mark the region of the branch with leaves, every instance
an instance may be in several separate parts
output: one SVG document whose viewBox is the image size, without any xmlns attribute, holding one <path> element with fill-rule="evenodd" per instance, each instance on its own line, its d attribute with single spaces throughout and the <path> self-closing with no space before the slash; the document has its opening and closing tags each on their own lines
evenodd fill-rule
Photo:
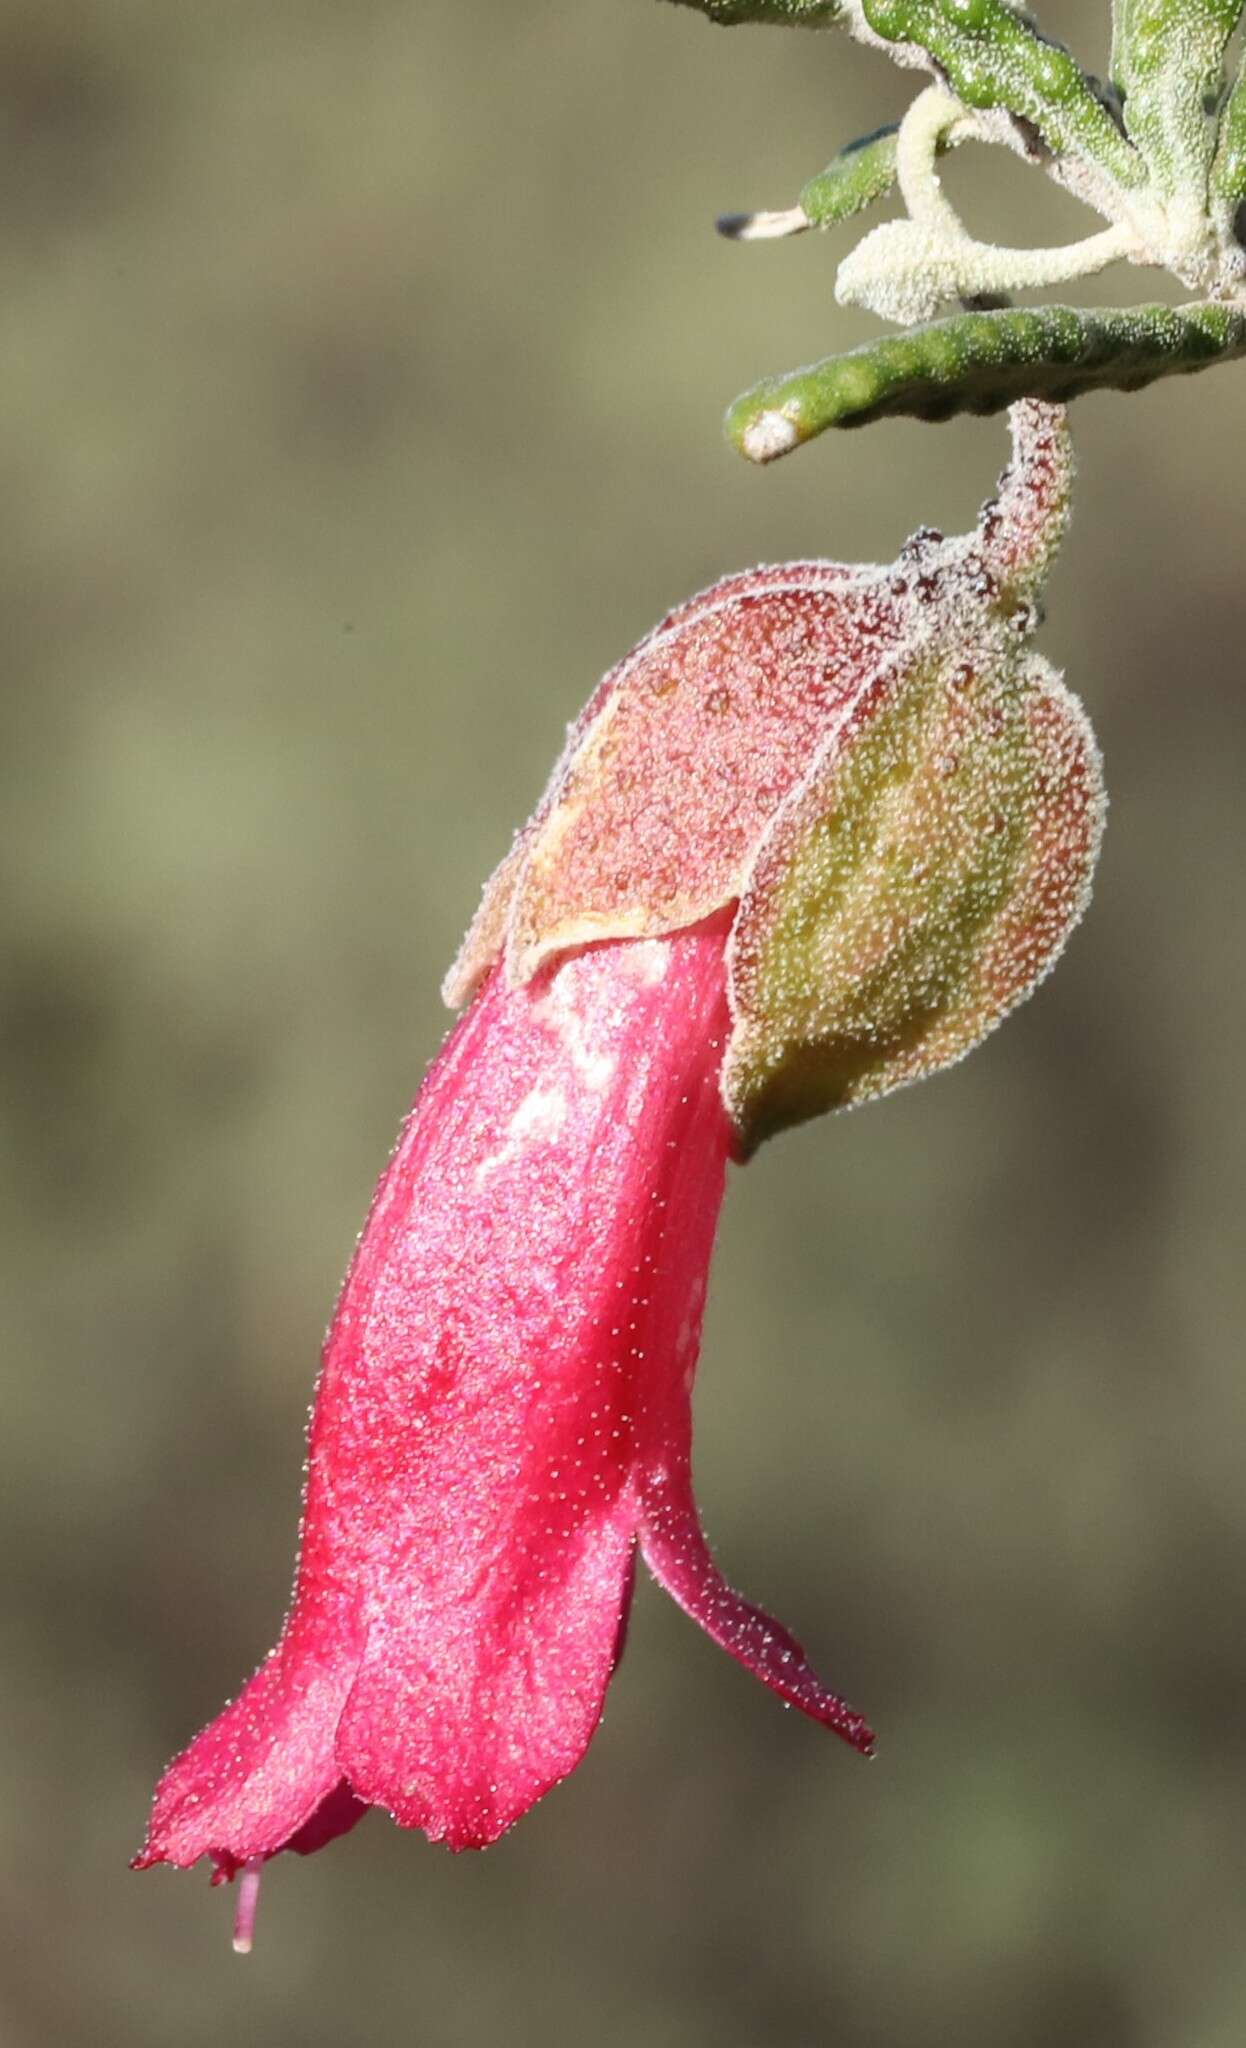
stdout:
<svg viewBox="0 0 1246 2048">
<path fill-rule="evenodd" d="M 887 567 L 808 559 L 732 574 L 668 612 L 591 694 L 532 816 L 493 875 L 443 992 L 464 1013 L 427 1079 L 379 1187 L 330 1328 L 313 1420 L 295 1602 L 270 1657 L 162 1776 L 138 1867 L 210 1859 L 217 1879 L 239 1878 L 234 1947 L 251 1948 L 262 1867 L 286 1848 L 305 1855 L 353 1828 L 371 1805 L 459 1850 L 491 1844 L 577 1764 L 593 1734 L 624 1641 L 637 1551 L 680 1607 L 781 1699 L 867 1754 L 873 1734 L 779 1622 L 732 1591 L 706 1544 L 693 1491 L 691 1389 L 725 1170 L 789 1126 L 884 1095 L 962 1059 L 1046 977 L 1087 905 L 1105 811 L 1099 752 L 1084 710 L 1033 646 L 1043 586 L 1067 521 L 1073 462 L 1063 398 L 1104 386 L 1129 388 L 1246 353 L 1246 92 L 1228 62 L 1246 0 L 1120 0 L 1108 88 L 1005 0 L 690 0 L 714 19 L 838 27 L 934 74 L 900 123 L 842 151 L 790 209 L 723 223 L 742 242 L 835 226 L 898 189 L 906 215 L 876 228 L 840 263 L 837 293 L 906 329 L 746 393 L 728 417 L 738 447 L 765 462 L 832 425 L 1010 407 L 1013 457 L 970 534 L 919 527 Z M 971 141 L 1010 148 L 1100 209 L 1104 229 L 1061 249 L 1000 248 L 973 238 L 939 185 L 940 158 Z M 1005 294 L 1085 276 L 1121 260 L 1171 271 L 1197 299 L 1104 312 L 998 303 Z"/>
<path fill-rule="evenodd" d="M 763 22 L 838 30 L 934 76 L 897 127 L 879 130 L 844 148 L 787 209 L 724 217 L 720 229 L 747 242 L 836 227 L 898 190 L 905 217 L 874 227 L 840 263 L 835 290 L 840 303 L 863 306 L 909 330 L 763 382 L 739 398 L 728 413 L 728 435 L 746 457 L 768 462 L 826 429 L 898 414 L 933 419 L 998 409 L 1025 395 L 1060 401 L 1097 388 L 1131 389 L 1246 354 L 1246 51 L 1234 47 L 1246 10 L 1242 0 L 1114 0 L 1111 81 L 1104 85 L 1010 0 L 683 0 L 719 23 Z M 943 192 L 937 166 L 944 153 L 970 142 L 1008 148 L 1099 212 L 1105 228 L 1072 244 L 1046 248 L 1001 247 L 975 238 Z M 1062 305 L 1013 309 L 1011 294 L 1065 284 L 1119 262 L 1167 271 L 1197 296 L 1178 308 L 1146 304 L 1102 311 Z"/>
</svg>

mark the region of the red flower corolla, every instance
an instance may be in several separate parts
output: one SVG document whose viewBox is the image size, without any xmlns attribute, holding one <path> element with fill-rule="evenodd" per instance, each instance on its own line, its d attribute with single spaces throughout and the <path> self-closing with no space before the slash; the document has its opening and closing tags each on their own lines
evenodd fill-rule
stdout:
<svg viewBox="0 0 1246 2048">
<path fill-rule="evenodd" d="M 206 1851 L 225 1872 L 284 1847 L 315 1847 L 375 1803 L 457 1849 L 491 1842 L 583 1755 L 622 1639 L 637 1540 L 654 1575 L 716 1638 L 783 1696 L 865 1748 L 870 1733 L 815 1677 L 794 1641 L 724 1586 L 701 1537 L 690 1485 L 690 1390 L 731 1132 L 718 1078 L 728 1027 L 724 956 L 728 920 L 723 916 L 669 939 L 590 948 L 515 990 L 495 971 L 432 1069 L 378 1192 L 328 1340 L 311 1435 L 303 1549 L 292 1613 L 279 1646 L 237 1699 L 170 1769 L 158 1794 L 145 1860 L 190 1864 Z"/>
<path fill-rule="evenodd" d="M 604 683 L 573 734 L 545 801 L 494 879 L 448 988 L 471 1003 L 430 1072 L 379 1187 L 329 1333 L 311 1430 L 302 1548 L 292 1608 L 278 1645 L 235 1701 L 173 1762 L 160 1784 L 141 1865 L 212 1858 L 218 1879 L 244 1870 L 238 1941 L 248 1946 L 259 1866 L 275 1852 L 318 1848 L 375 1805 L 457 1849 L 490 1843 L 581 1759 L 622 1646 L 637 1548 L 658 1581 L 719 1643 L 784 1699 L 866 1751 L 873 1737 L 781 1626 L 729 1589 L 709 1554 L 692 1496 L 690 1399 L 725 1164 L 783 1123 L 883 1091 L 960 1055 L 1028 991 L 1053 958 L 1084 903 L 1101 811 L 1094 742 L 1059 681 L 1025 649 L 1035 588 L 1063 513 L 1067 466 L 1060 414 L 1034 405 L 1016 410 L 1017 465 L 972 537 L 919 536 L 891 572 L 804 563 L 730 579 L 672 615 Z"/>
</svg>

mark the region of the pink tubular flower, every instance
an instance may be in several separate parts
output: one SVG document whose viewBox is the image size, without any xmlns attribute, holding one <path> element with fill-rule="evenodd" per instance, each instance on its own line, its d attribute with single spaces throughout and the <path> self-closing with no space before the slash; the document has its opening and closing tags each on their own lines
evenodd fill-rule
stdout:
<svg viewBox="0 0 1246 2048">
<path fill-rule="evenodd" d="M 622 1637 L 637 1539 L 654 1574 L 715 1638 L 785 1697 L 866 1748 L 869 1732 L 814 1676 L 791 1638 L 725 1588 L 700 1536 L 690 1481 L 690 1388 L 730 1136 L 718 1075 L 727 1028 L 724 916 L 670 939 L 590 948 L 515 991 L 495 972 L 431 1071 L 377 1195 L 329 1337 L 312 1430 L 303 1549 L 293 1609 L 281 1643 L 238 1698 L 170 1769 L 158 1794 L 145 1860 L 190 1864 L 207 1851 L 227 1874 L 252 1857 L 317 1846 L 374 1804 L 458 1849 L 490 1843 L 579 1760 L 595 1727 Z"/>
<path fill-rule="evenodd" d="M 140 1867 L 212 1857 L 217 1879 L 243 1872 L 237 1945 L 249 1946 L 259 1866 L 283 1848 L 306 1853 L 352 1826 L 371 1804 L 457 1849 L 491 1843 L 583 1756 L 623 1643 L 637 1544 L 656 1579 L 713 1638 L 785 1700 L 868 1752 L 871 1731 L 813 1672 L 798 1642 L 725 1585 L 703 1539 L 692 1491 L 690 1397 L 725 1165 L 785 1123 L 882 1092 L 962 1055 L 1046 972 L 1085 903 L 1101 815 L 1096 752 L 1078 708 L 1024 643 L 1035 621 L 1032 598 L 1062 519 L 1068 466 L 1060 413 L 1028 405 L 1015 410 L 1016 465 L 972 537 L 918 536 L 892 571 L 807 563 L 730 579 L 675 613 L 605 681 L 574 732 L 543 804 L 494 879 L 447 987 L 454 1002 L 474 998 L 430 1072 L 379 1187 L 327 1340 L 311 1433 L 302 1548 L 292 1609 L 278 1645 L 234 1702 L 172 1763 L 160 1784 Z"/>
</svg>

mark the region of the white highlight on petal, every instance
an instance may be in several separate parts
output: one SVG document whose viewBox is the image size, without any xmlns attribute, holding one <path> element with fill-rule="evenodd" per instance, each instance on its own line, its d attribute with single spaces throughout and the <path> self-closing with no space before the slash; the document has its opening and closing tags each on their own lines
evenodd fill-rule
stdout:
<svg viewBox="0 0 1246 2048">
<path fill-rule="evenodd" d="M 517 1159 L 533 1145 L 554 1142 L 566 1118 L 567 1104 L 562 1089 L 542 1087 L 539 1083 L 529 1091 L 510 1118 L 504 1143 L 498 1150 L 480 1162 L 475 1173 L 476 1186 L 481 1186 L 493 1173 Z"/>
<path fill-rule="evenodd" d="M 703 1309 L 706 1291 L 704 1280 L 698 1276 L 691 1289 L 687 1309 L 680 1325 L 676 1340 L 676 1361 L 684 1366 L 683 1379 L 686 1391 L 691 1392 L 695 1377 L 701 1314 Z"/>
<path fill-rule="evenodd" d="M 578 1076 L 593 1094 L 604 1092 L 615 1072 L 615 1058 L 594 1046 L 591 1021 L 577 1008 L 573 989 L 560 975 L 556 975 L 547 993 L 535 1007 L 534 1015 L 555 1034 Z"/>
<path fill-rule="evenodd" d="M 619 962 L 622 971 L 639 987 L 656 987 L 665 979 L 671 956 L 669 946 L 660 940 L 647 940 L 630 942 Z"/>
</svg>

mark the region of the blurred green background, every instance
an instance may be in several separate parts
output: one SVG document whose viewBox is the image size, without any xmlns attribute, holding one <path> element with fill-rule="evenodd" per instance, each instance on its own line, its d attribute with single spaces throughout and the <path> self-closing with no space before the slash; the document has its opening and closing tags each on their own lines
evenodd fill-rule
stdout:
<svg viewBox="0 0 1246 2048">
<path fill-rule="evenodd" d="M 401 1113 L 445 1027 L 435 985 L 494 863 L 594 679 L 671 603 L 727 569 L 804 552 L 886 560 L 916 522 L 968 523 L 1004 457 L 1002 423 L 875 426 L 756 473 L 720 441 L 720 409 L 746 383 L 872 331 L 830 297 L 840 238 L 745 250 L 714 239 L 717 210 L 786 202 L 840 142 L 902 109 L 916 82 L 837 37 L 735 30 L 641 0 L 338 1 L 7 0 L 0 17 L 0 404 L 3 476 L 3 1244 L 2 2048 L 583 2042 L 614 2048 L 1238 2048 L 1246 2034 L 1246 1509 L 1242 846 L 1245 371 L 1081 403 L 1081 505 L 1041 643 L 1092 708 L 1114 804 L 1095 905 L 1051 985 L 978 1056 L 934 1085 L 772 1145 L 730 1191 L 698 1402 L 700 1495 L 725 1568 L 790 1623 L 881 1732 L 872 1769 L 762 1692 L 646 1584 L 603 1729 L 583 1769 L 487 1856 L 453 1858 L 375 1818 L 320 1857 L 271 1867 L 251 1962 L 230 1955 L 227 1900 L 196 1876 L 128 1875 L 154 1776 L 272 1641 L 289 1585 L 305 1406 L 333 1293 Z M 1020 238 L 1081 233 L 1080 209 L 1010 161 L 966 152 L 947 172 L 975 224 Z M 1107 5 L 1043 11 L 1102 66 Z M 1126 272 L 1100 295 L 1153 296 L 1155 281 Z"/>
</svg>

